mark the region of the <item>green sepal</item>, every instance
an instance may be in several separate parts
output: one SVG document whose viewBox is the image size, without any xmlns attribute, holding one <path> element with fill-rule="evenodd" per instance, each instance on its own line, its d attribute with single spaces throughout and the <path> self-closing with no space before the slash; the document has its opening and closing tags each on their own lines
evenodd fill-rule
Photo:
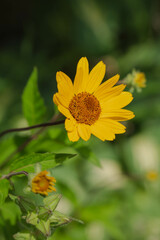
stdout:
<svg viewBox="0 0 160 240">
<path fill-rule="evenodd" d="M 43 207 L 39 207 L 38 212 L 38 218 L 44 220 L 48 220 L 48 218 L 52 215 L 52 211 L 50 209 Z"/>
<path fill-rule="evenodd" d="M 28 223 L 36 226 L 39 221 L 38 216 L 36 213 L 32 212 L 30 214 L 29 212 L 27 216 L 26 217 L 26 222 Z"/>
<path fill-rule="evenodd" d="M 44 201 L 44 206 L 49 209 L 49 210 L 54 211 L 58 204 L 62 196 L 61 194 L 52 194 L 52 195 L 45 198 L 44 197 L 43 203 Z"/>
<path fill-rule="evenodd" d="M 49 220 L 50 220 L 50 223 L 51 227 L 55 228 L 56 227 L 64 225 L 69 223 L 73 220 L 67 216 L 63 214 L 58 211 L 55 210 Z"/>
<path fill-rule="evenodd" d="M 36 226 L 37 229 L 47 237 L 51 235 L 50 225 L 50 221 L 49 220 L 45 221 L 44 220 L 40 220 L 38 224 Z"/>
<path fill-rule="evenodd" d="M 14 236 L 13 234 L 14 239 L 19 240 L 36 240 L 34 236 L 29 233 L 21 233 L 20 232 L 16 233 Z"/>
</svg>

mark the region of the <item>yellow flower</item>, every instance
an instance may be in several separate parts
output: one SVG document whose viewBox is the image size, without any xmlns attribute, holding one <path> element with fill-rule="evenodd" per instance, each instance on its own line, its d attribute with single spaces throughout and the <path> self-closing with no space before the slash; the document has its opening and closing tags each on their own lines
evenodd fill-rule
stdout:
<svg viewBox="0 0 160 240">
<path fill-rule="evenodd" d="M 151 172 L 147 172 L 146 175 L 147 180 L 152 181 L 154 181 L 158 179 L 158 173 L 155 171 L 149 171 Z"/>
<path fill-rule="evenodd" d="M 135 72 L 134 78 L 134 82 L 137 87 L 141 88 L 145 88 L 146 86 L 146 78 L 144 73 L 142 72 Z"/>
<path fill-rule="evenodd" d="M 133 98 L 131 93 L 127 92 L 122 92 L 126 86 L 123 84 L 113 87 L 117 83 L 119 79 L 119 75 L 118 74 L 111 78 L 107 81 L 101 84 L 105 74 L 106 68 L 105 64 L 101 61 L 94 67 L 89 74 L 89 66 L 88 61 L 86 57 L 82 57 L 79 61 L 77 67 L 76 76 L 75 74 L 74 85 L 71 80 L 65 73 L 61 72 L 57 72 L 56 76 L 58 88 L 58 93 L 54 94 L 53 99 L 54 103 L 58 106 L 59 111 L 66 116 L 65 125 L 68 135 L 70 141 L 77 141 L 80 137 L 86 141 L 90 138 L 91 134 L 95 135 L 97 137 L 102 140 L 109 140 L 111 141 L 115 139 L 115 134 L 120 134 L 125 132 L 125 126 L 118 122 L 121 121 L 125 121 L 130 119 L 134 117 L 133 112 L 122 108 L 129 104 Z"/>
<path fill-rule="evenodd" d="M 46 175 L 50 172 L 48 172 L 45 170 L 41 172 L 35 176 L 32 180 L 32 190 L 34 193 L 38 193 L 44 195 L 48 195 L 48 192 L 56 191 L 56 189 L 52 186 L 56 185 L 53 183 L 57 181 L 56 180 L 54 177 L 51 177 Z"/>
<path fill-rule="evenodd" d="M 138 70 L 133 69 L 131 73 L 130 73 L 124 78 L 123 82 L 130 88 L 129 90 L 130 92 L 134 92 L 135 89 L 137 92 L 141 92 L 143 87 L 144 89 L 146 86 L 146 81 L 147 83 L 145 75 L 143 72 L 136 71 Z"/>
</svg>

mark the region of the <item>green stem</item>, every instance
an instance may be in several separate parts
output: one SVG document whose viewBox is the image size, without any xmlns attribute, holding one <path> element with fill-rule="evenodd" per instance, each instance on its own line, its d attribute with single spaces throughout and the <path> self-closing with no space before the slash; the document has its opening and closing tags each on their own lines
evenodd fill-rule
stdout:
<svg viewBox="0 0 160 240">
<path fill-rule="evenodd" d="M 30 127 L 24 128 L 18 128 L 19 131 L 23 131 L 25 130 L 23 129 L 28 130 L 32 128 L 35 128 L 41 127 L 41 128 L 39 130 L 23 143 L 14 151 L 0 164 L 0 169 L 3 169 L 17 153 L 21 152 L 30 142 L 36 139 L 39 135 L 40 134 L 44 131 L 47 126 L 57 125 L 63 123 L 64 123 L 65 120 L 57 121 L 57 120 L 61 115 L 62 114 L 57 114 L 56 116 L 55 114 L 49 123 L 45 123 L 36 125 Z M 8 129 L 10 130 L 6 130 L 5 132 L 7 131 L 7 133 L 12 132 L 13 132 L 13 129 Z M 4 132 L 1 133 L 1 134 L 3 133 L 4 136 Z M 44 127 L 42 127 L 41 126 L 42 126 Z"/>
<path fill-rule="evenodd" d="M 64 123 L 65 120 L 59 120 L 61 121 L 53 122 L 45 123 L 34 125 L 29 127 L 19 128 L 15 128 L 6 130 L 0 133 L 0 137 L 1 137 L 9 133 L 13 132 L 26 131 L 37 128 L 46 127 L 50 126 L 57 125 Z"/>
<path fill-rule="evenodd" d="M 9 179 L 13 176 L 19 175 L 23 174 L 27 176 L 28 174 L 28 172 L 24 171 L 21 171 L 17 172 L 12 172 L 6 175 L 4 175 L 0 178 L 3 179 Z"/>
</svg>

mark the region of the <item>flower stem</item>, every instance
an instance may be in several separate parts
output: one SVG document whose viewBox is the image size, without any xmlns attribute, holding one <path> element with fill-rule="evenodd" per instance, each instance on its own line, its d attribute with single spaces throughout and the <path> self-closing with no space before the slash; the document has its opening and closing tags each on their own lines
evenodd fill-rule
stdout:
<svg viewBox="0 0 160 240">
<path fill-rule="evenodd" d="M 0 178 L 3 179 L 9 179 L 13 176 L 19 175 L 23 174 L 27 176 L 28 174 L 28 172 L 24 171 L 21 171 L 17 172 L 12 172 L 6 175 L 4 175 Z"/>
<path fill-rule="evenodd" d="M 45 123 L 32 126 L 34 128 L 41 128 L 38 131 L 31 136 L 14 151 L 0 164 L 0 169 L 3 169 L 17 153 L 21 152 L 30 142 L 34 140 L 44 131 L 47 126 L 57 125 L 62 123 L 66 120 L 57 121 L 57 118 L 58 120 L 60 116 L 61 118 L 61 114 L 56 114 L 58 115 L 54 115 L 52 119 L 51 119 L 49 123 Z M 10 129 L 5 131 L 1 133 L 0 137 L 1 135 L 2 137 L 2 133 L 4 134 L 3 135 L 7 134 L 5 133 L 4 132 L 10 133 L 8 132 L 13 132 L 13 129 Z M 24 129 L 27 130 L 31 129 L 31 127 L 26 127 L 28 128 L 17 128 L 21 130 L 19 131 L 24 131 Z M 41 127 L 42 126 L 44 127 Z"/>
<path fill-rule="evenodd" d="M 64 120 L 62 120 L 55 122 L 51 122 L 39 124 L 28 127 L 20 128 L 15 128 L 6 130 L 0 133 L 0 137 L 1 137 L 9 133 L 13 132 L 26 131 L 37 128 L 46 127 L 50 126 L 57 125 L 64 123 Z"/>
</svg>

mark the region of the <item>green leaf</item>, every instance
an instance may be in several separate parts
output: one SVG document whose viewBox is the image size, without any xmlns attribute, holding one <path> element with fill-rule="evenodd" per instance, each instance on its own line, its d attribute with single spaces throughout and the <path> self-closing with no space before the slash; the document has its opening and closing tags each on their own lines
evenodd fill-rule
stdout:
<svg viewBox="0 0 160 240">
<path fill-rule="evenodd" d="M 40 229 L 40 232 L 44 234 L 44 236 L 48 237 L 49 236 L 51 235 L 50 226 L 50 221 L 49 220 L 45 221 L 44 220 L 40 220 L 38 224 L 36 224 L 36 227 L 39 231 Z"/>
<path fill-rule="evenodd" d="M 77 150 L 80 156 L 84 159 L 89 161 L 98 167 L 101 167 L 101 164 L 99 160 L 96 156 L 88 146 L 80 146 L 82 147 L 78 147 Z"/>
<path fill-rule="evenodd" d="M 38 222 L 39 221 L 38 216 L 36 213 L 32 212 L 30 214 L 29 212 L 27 216 L 26 217 L 26 222 L 28 223 L 36 226 Z"/>
<path fill-rule="evenodd" d="M 70 223 L 72 220 L 72 219 L 67 216 L 63 214 L 58 211 L 55 210 L 49 220 L 50 220 L 51 227 L 56 227 Z"/>
<path fill-rule="evenodd" d="M 34 172 L 35 168 L 35 164 L 40 163 L 41 165 L 41 169 L 44 170 L 55 167 L 62 164 L 65 161 L 75 156 L 75 154 L 64 154 L 46 153 L 33 153 L 29 155 L 27 155 L 25 156 L 15 160 L 11 165 L 10 170 L 13 171 L 21 171 Z"/>
<path fill-rule="evenodd" d="M 41 206 L 39 209 L 38 214 L 38 218 L 44 220 L 48 220 L 49 218 L 50 217 L 57 206 L 61 198 L 61 194 L 53 194 L 43 199 L 44 206 Z"/>
<path fill-rule="evenodd" d="M 45 198 L 44 197 L 43 203 L 44 201 L 44 205 L 47 209 L 48 208 L 52 211 L 54 211 L 58 204 L 62 196 L 59 194 L 53 194 L 49 196 Z"/>
<path fill-rule="evenodd" d="M 18 205 L 21 210 L 22 213 L 25 214 L 29 212 L 35 211 L 36 207 L 35 203 L 29 198 L 26 198 L 22 196 L 18 196 L 16 200 L 15 198 L 15 203 Z"/>
<path fill-rule="evenodd" d="M 0 157 L 0 163 L 3 163 L 4 160 L 8 158 L 8 156 L 12 154 L 15 150 L 17 148 L 16 144 L 14 140 L 14 138 L 6 138 L 8 139 L 4 139 L 4 141 L 1 141 L 0 148 L 0 154 L 1 152 Z"/>
<path fill-rule="evenodd" d="M 8 191 L 10 186 L 9 181 L 7 179 L 4 179 L 0 180 L 0 204 L 3 204 L 5 200 L 8 195 Z"/>
<path fill-rule="evenodd" d="M 33 237 L 35 236 L 33 236 L 29 233 L 19 233 L 21 232 L 17 233 L 13 236 L 15 238 L 13 239 L 20 240 L 37 240 Z"/>
<path fill-rule="evenodd" d="M 35 67 L 32 73 L 24 90 L 22 97 L 22 104 L 24 115 L 27 120 L 29 125 L 33 125 L 35 124 L 42 123 L 44 119 L 44 117 L 46 113 L 46 108 L 43 100 L 39 92 L 38 87 L 38 75 L 37 70 Z"/>
<path fill-rule="evenodd" d="M 15 203 L 10 201 L 11 202 L 5 202 L 1 207 L 0 205 L 0 210 L 1 214 L 3 217 L 3 219 L 2 217 L 3 221 L 9 221 L 11 225 L 15 225 L 18 218 L 19 220 L 20 218 L 21 213 L 19 208 L 18 207 Z"/>
</svg>

